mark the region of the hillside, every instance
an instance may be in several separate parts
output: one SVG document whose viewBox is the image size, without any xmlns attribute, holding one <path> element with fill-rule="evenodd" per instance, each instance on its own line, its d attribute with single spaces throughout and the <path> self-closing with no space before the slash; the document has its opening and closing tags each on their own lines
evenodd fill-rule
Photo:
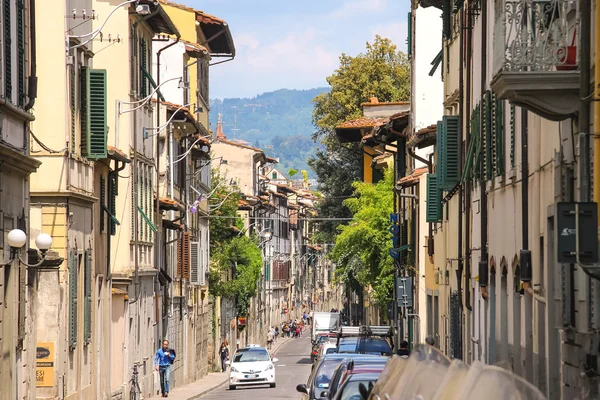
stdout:
<svg viewBox="0 0 600 400">
<path fill-rule="evenodd" d="M 290 169 L 307 170 L 310 176 L 314 176 L 307 164 L 307 160 L 316 150 L 318 145 L 313 142 L 311 138 L 314 130 L 311 120 L 313 107 L 312 102 L 314 97 L 328 90 L 326 87 L 306 90 L 292 90 L 284 89 L 264 93 L 253 98 L 237 98 L 215 99 L 211 100 L 211 109 L 210 118 L 211 128 L 215 130 L 218 114 L 222 114 L 224 131 L 228 138 L 243 140 L 266 151 L 269 156 L 279 158 L 280 162 L 279 168 L 284 172 Z"/>
</svg>

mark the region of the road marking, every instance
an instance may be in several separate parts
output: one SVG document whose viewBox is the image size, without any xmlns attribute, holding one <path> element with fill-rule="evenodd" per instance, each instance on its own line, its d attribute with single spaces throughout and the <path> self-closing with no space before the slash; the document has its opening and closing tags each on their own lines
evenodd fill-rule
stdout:
<svg viewBox="0 0 600 400">
<path fill-rule="evenodd" d="M 279 367 L 283 367 L 287 366 L 284 364 L 282 365 L 276 365 Z"/>
</svg>

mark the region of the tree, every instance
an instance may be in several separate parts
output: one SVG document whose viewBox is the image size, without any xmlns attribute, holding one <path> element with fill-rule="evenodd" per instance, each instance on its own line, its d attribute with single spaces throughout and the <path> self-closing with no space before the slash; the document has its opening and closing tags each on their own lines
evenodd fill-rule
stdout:
<svg viewBox="0 0 600 400">
<path fill-rule="evenodd" d="M 376 184 L 357 182 L 353 184 L 356 197 L 346 199 L 343 203 L 354 214 L 354 219 L 350 224 L 340 226 L 331 257 L 338 266 L 338 274 L 345 283 L 352 285 L 354 280 L 362 287 L 372 286 L 376 303 L 381 307 L 385 306 L 392 300 L 393 280 L 393 260 L 388 253 L 392 246 L 389 231 L 389 216 L 393 211 L 393 188 L 394 184 L 393 171 L 387 170 L 383 179 Z"/>
<path fill-rule="evenodd" d="M 211 215 L 215 217 L 211 219 L 210 228 L 211 262 L 209 274 L 209 290 L 211 295 L 224 297 L 235 298 L 239 315 L 245 316 L 247 314 L 251 298 L 256 295 L 257 283 L 261 272 L 262 262 L 262 254 L 256 237 L 240 236 L 239 229 L 243 227 L 242 221 L 237 217 L 238 203 L 240 196 L 238 187 L 227 180 L 217 169 L 212 169 L 212 195 L 209 199 L 210 211 Z"/>
<path fill-rule="evenodd" d="M 312 139 L 324 143 L 324 149 L 317 152 L 316 156 L 309 160 L 309 164 L 318 178 L 324 198 L 319 204 L 319 212 L 322 217 L 345 218 L 351 217 L 352 213 L 344 204 L 344 199 L 353 194 L 352 182 L 362 180 L 363 157 L 362 150 L 358 144 L 341 144 L 335 135 L 335 127 L 343 122 L 361 117 L 362 113 L 361 104 L 371 97 L 377 97 L 380 102 L 404 101 L 409 99 L 410 89 L 410 66 L 406 54 L 400 52 L 390 40 L 376 35 L 374 43 L 366 43 L 366 52 L 353 57 L 345 54 L 340 55 L 340 66 L 327 80 L 330 86 L 330 91 L 316 96 L 314 100 L 313 123 L 317 129 Z M 328 221 L 320 224 L 320 236 L 317 240 L 330 244 L 336 234 L 340 221 Z"/>
</svg>

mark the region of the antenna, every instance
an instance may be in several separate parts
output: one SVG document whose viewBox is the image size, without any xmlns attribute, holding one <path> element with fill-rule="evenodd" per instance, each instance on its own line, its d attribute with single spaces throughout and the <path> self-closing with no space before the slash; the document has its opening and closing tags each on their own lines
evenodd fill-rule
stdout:
<svg viewBox="0 0 600 400">
<path fill-rule="evenodd" d="M 238 129 L 237 128 L 237 107 L 235 106 L 231 107 L 234 108 L 234 120 L 233 129 L 231 129 L 231 130 L 233 134 L 233 138 L 236 139 L 236 132 L 240 130 Z"/>
</svg>

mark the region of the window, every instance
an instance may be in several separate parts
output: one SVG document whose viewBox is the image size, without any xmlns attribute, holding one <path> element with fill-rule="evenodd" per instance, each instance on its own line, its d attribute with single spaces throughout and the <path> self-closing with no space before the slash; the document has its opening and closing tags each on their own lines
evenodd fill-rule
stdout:
<svg viewBox="0 0 600 400">
<path fill-rule="evenodd" d="M 426 222 L 437 222 L 442 220 L 442 214 L 441 193 L 438 182 L 437 175 L 435 174 L 427 174 L 427 186 L 426 209 Z"/>
<path fill-rule="evenodd" d="M 272 179 L 277 179 L 277 172 L 273 172 L 272 175 Z"/>
<path fill-rule="evenodd" d="M 427 302 L 426 306 L 427 316 L 427 334 L 429 335 L 433 335 L 433 304 L 433 296 L 429 294 L 427 294 Z"/>
<path fill-rule="evenodd" d="M 106 90 L 106 70 L 94 70 L 83 66 L 80 71 L 81 131 L 81 154 L 91 159 L 107 158 L 107 139 Z"/>
<path fill-rule="evenodd" d="M 177 277 L 185 279 L 190 279 L 190 274 L 191 258 L 190 256 L 191 240 L 190 232 L 184 232 L 182 236 L 177 243 Z"/>
<path fill-rule="evenodd" d="M 438 138 L 437 142 L 438 166 L 437 176 L 440 189 L 448 191 L 452 189 L 460 180 L 460 160 L 461 144 L 459 139 L 460 121 L 458 116 L 444 116 L 441 122 L 438 122 Z"/>
<path fill-rule="evenodd" d="M 183 100 L 182 104 L 189 104 L 190 102 L 190 90 L 189 81 L 190 83 L 189 76 L 189 68 L 186 64 L 184 67 L 183 76 L 183 82 L 184 86 L 183 91 Z"/>
<path fill-rule="evenodd" d="M 71 123 L 71 153 L 75 154 L 79 152 L 77 152 L 77 140 L 76 111 L 76 91 L 76 68 L 74 64 L 70 68 L 70 101 Z"/>
<path fill-rule="evenodd" d="M 504 175 L 504 101 L 497 98 L 493 92 L 487 91 L 484 95 L 482 110 L 482 139 L 483 143 L 484 171 L 486 180 L 490 180 L 495 176 L 499 176 Z M 511 163 L 515 161 L 511 159 Z"/>
<path fill-rule="evenodd" d="M 132 185 L 131 190 L 131 211 L 132 215 L 131 230 L 131 239 L 143 242 L 153 242 L 153 234 L 158 231 L 153 223 L 152 218 L 154 214 L 153 206 L 154 202 L 153 183 L 153 166 L 142 162 L 138 162 L 137 173 L 137 180 L 131 180 Z M 135 228 L 135 217 L 138 221 L 137 230 Z M 136 216 L 135 213 L 140 213 Z"/>
<path fill-rule="evenodd" d="M 77 330 L 78 322 L 77 324 L 78 310 L 78 278 L 79 258 L 76 250 L 70 250 L 68 257 L 69 279 L 69 346 L 72 351 L 75 348 L 77 343 Z"/>
<path fill-rule="evenodd" d="M 201 101 L 198 103 L 203 103 L 208 106 L 209 96 L 209 67 L 208 60 L 204 59 L 198 59 L 198 91 L 197 95 Z"/>
</svg>

